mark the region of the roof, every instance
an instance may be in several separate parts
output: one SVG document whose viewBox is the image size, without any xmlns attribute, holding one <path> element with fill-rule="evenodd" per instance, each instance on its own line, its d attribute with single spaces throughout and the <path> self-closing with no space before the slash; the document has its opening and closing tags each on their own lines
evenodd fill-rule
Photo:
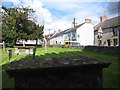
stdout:
<svg viewBox="0 0 120 90">
<path fill-rule="evenodd" d="M 58 33 L 57 33 L 50 38 L 50 39 L 64 34 L 74 31 L 84 24 L 86 23 L 81 23 L 83 24 L 80 24 L 74 27 L 75 28 L 70 28 L 65 30 Z"/>
<path fill-rule="evenodd" d="M 44 35 L 45 38 L 48 38 L 50 35 L 50 37 L 55 33 L 50 33 L 52 34 Z"/>
<path fill-rule="evenodd" d="M 98 23 L 94 28 L 95 31 L 98 30 L 99 27 L 102 26 L 102 29 L 108 29 L 106 28 L 116 27 L 120 26 L 120 23 L 118 23 L 118 20 L 120 20 L 120 16 L 115 17 L 110 19 L 108 19 L 101 23 Z"/>
</svg>

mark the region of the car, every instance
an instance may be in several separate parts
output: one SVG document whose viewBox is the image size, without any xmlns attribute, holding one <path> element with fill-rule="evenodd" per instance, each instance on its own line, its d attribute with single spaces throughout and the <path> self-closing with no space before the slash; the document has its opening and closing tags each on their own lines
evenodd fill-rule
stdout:
<svg viewBox="0 0 120 90">
<path fill-rule="evenodd" d="M 77 41 L 64 41 L 64 45 L 75 46 L 80 46 L 80 43 Z"/>
</svg>

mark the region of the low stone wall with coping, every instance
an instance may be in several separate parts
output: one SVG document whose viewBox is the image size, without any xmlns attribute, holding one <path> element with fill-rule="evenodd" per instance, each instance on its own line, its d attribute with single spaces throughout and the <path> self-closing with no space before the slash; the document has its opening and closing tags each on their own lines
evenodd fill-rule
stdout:
<svg viewBox="0 0 120 90">
<path fill-rule="evenodd" d="M 115 56 L 119 55 L 119 47 L 115 47 L 111 46 L 107 47 L 109 46 L 85 46 L 84 49 L 85 51 L 89 51 L 102 54 L 113 55 L 117 55 Z"/>
<path fill-rule="evenodd" d="M 118 56 L 120 53 L 120 48 L 117 46 L 72 46 L 58 45 L 52 45 L 49 47 L 56 47 L 69 48 L 79 49 L 83 50 L 97 53 L 102 54 L 113 55 Z"/>
</svg>

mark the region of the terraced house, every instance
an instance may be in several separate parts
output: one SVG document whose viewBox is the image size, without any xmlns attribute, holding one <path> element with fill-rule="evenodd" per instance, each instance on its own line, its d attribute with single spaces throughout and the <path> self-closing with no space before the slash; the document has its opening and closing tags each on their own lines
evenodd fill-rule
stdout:
<svg viewBox="0 0 120 90">
<path fill-rule="evenodd" d="M 94 43 L 94 28 L 93 30 L 94 25 L 92 24 L 92 20 L 90 19 L 85 19 L 85 21 L 84 22 L 73 27 L 60 32 L 55 34 L 49 39 L 50 41 L 50 45 L 58 44 L 62 45 L 64 41 L 76 41 L 80 43 L 80 44 L 84 46 L 89 45 L 93 45 Z"/>
<path fill-rule="evenodd" d="M 118 46 L 119 42 L 119 33 L 120 23 L 117 21 L 120 20 L 120 16 L 119 16 L 109 19 L 105 16 L 102 16 L 100 19 L 100 23 L 95 26 L 94 29 L 94 41 L 95 39 L 94 43 L 95 45 L 100 46 Z M 100 27 L 101 27 L 101 28 L 103 32 L 104 33 L 99 34 L 98 31 Z"/>
</svg>

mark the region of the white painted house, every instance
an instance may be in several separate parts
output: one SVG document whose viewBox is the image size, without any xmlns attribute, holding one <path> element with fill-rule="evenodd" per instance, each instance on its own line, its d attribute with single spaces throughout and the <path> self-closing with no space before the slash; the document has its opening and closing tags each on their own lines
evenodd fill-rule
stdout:
<svg viewBox="0 0 120 90">
<path fill-rule="evenodd" d="M 76 26 L 63 31 L 55 34 L 49 39 L 50 41 L 50 45 L 58 44 L 62 45 L 64 41 L 75 41 L 80 42 L 80 44 L 84 46 L 89 45 L 94 45 L 94 28 L 93 30 L 94 25 L 92 24 L 91 19 L 85 19 L 85 22 L 81 24 L 77 25 Z"/>
<path fill-rule="evenodd" d="M 26 41 L 24 40 L 20 40 L 15 43 L 17 44 L 36 44 L 36 40 L 28 40 Z M 37 44 L 40 45 L 42 44 L 42 41 L 38 39 L 38 40 Z"/>
</svg>

